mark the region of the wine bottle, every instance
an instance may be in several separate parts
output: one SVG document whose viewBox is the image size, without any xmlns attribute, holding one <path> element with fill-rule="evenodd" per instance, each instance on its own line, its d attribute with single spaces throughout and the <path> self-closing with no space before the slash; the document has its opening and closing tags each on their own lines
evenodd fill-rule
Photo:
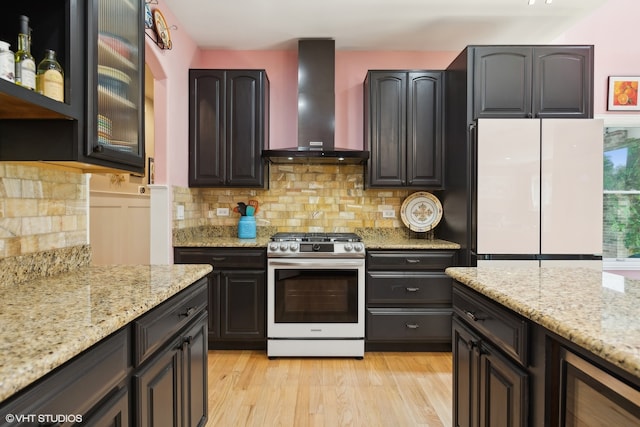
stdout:
<svg viewBox="0 0 640 427">
<path fill-rule="evenodd" d="M 63 70 L 57 60 L 55 51 L 51 50 L 45 50 L 45 57 L 39 64 L 37 68 L 36 83 L 36 88 L 37 92 L 51 98 L 64 103 L 64 81 Z"/>
<path fill-rule="evenodd" d="M 35 61 L 30 51 L 30 47 L 31 41 L 30 37 L 29 18 L 23 15 L 20 15 L 19 22 L 18 48 L 15 54 L 15 83 L 31 90 L 35 90 L 36 83 L 35 85 L 36 68 Z"/>
</svg>

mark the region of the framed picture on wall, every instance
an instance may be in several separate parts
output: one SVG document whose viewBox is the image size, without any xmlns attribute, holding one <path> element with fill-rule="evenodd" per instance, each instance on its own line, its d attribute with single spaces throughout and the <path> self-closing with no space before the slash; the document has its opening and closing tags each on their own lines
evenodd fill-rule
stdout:
<svg viewBox="0 0 640 427">
<path fill-rule="evenodd" d="M 640 80 L 640 77 L 616 76 L 609 76 L 608 83 L 608 104 L 607 109 L 611 111 L 640 111 L 640 106 L 638 102 L 638 88 Z"/>
</svg>

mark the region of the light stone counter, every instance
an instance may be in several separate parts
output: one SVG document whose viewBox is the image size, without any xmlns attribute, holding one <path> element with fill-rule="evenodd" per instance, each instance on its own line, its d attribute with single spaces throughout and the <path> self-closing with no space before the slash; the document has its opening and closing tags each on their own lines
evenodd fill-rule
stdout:
<svg viewBox="0 0 640 427">
<path fill-rule="evenodd" d="M 21 283 L 1 283 L 0 288 L 0 403 L 7 398 L 103 339 L 206 275 L 213 269 L 210 265 L 163 265 L 159 266 L 113 266 L 85 267 L 74 271 L 45 278 L 40 278 Z"/>
<path fill-rule="evenodd" d="M 446 270 L 447 274 L 462 283 L 577 345 L 640 378 L 640 282 L 617 275 L 584 268 L 573 268 L 555 267 L 545 268 L 451 267 Z"/>
<path fill-rule="evenodd" d="M 275 227 L 257 227 L 257 239 L 238 239 L 236 227 L 209 226 L 176 230 L 174 233 L 173 242 L 174 247 L 267 247 L 270 237 L 278 231 Z M 357 228 L 352 230 L 362 238 L 367 249 L 394 249 L 423 250 L 438 249 L 455 250 L 460 249 L 460 244 L 434 238 L 433 233 L 414 233 L 404 228 L 400 229 L 390 228 Z"/>
</svg>

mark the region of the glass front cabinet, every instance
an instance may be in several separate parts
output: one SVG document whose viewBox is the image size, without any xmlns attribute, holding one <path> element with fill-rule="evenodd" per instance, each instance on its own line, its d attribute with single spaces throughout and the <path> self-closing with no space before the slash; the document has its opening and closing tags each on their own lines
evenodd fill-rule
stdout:
<svg viewBox="0 0 640 427">
<path fill-rule="evenodd" d="M 31 52 L 37 65 L 42 59 L 46 49 L 54 50 L 64 73 L 64 102 L 57 101 L 6 80 L 0 79 L 0 161 L 42 161 L 73 167 L 89 172 L 126 171 L 144 175 L 145 158 L 144 145 L 144 0 L 50 0 L 46 2 L 26 0 L 6 3 L 0 16 L 0 40 L 10 42 L 11 50 L 16 51 L 20 15 L 28 16 L 31 33 Z"/>
</svg>

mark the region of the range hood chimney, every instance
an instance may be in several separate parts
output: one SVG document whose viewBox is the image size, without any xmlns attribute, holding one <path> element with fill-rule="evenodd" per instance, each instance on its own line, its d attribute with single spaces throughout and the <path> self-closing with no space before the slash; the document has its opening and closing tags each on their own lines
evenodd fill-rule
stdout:
<svg viewBox="0 0 640 427">
<path fill-rule="evenodd" d="M 358 164 L 365 163 L 369 157 L 369 152 L 360 150 L 336 149 L 334 137 L 335 131 L 335 41 L 331 39 L 299 39 L 298 45 L 298 147 L 283 149 L 263 150 L 263 157 L 274 163 L 330 163 L 339 164 L 343 163 Z"/>
</svg>

